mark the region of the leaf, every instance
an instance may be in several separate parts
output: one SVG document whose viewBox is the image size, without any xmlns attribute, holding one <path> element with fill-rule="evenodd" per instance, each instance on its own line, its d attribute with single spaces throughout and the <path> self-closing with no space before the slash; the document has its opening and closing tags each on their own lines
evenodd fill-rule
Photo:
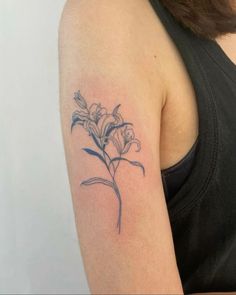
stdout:
<svg viewBox="0 0 236 295">
<path fill-rule="evenodd" d="M 145 175 L 145 169 L 144 167 L 140 162 L 136 161 L 131 161 L 126 158 L 120 157 L 116 157 L 112 159 L 110 163 L 110 164 L 115 161 L 118 161 L 123 160 L 129 162 L 131 165 L 136 166 L 141 168 L 143 172 L 144 177 Z"/>
<path fill-rule="evenodd" d="M 96 177 L 83 181 L 82 181 L 80 185 L 89 185 L 98 184 L 100 183 L 113 188 L 114 190 L 113 183 L 110 181 L 102 178 Z"/>
<path fill-rule="evenodd" d="M 134 125 L 131 123 L 125 122 L 119 125 L 115 125 L 110 127 L 107 131 L 105 135 L 108 136 L 109 136 L 110 133 L 115 129 L 117 129 L 127 125 Z"/>
<path fill-rule="evenodd" d="M 98 157 L 102 162 L 106 164 L 105 160 L 104 159 L 100 153 L 99 155 L 99 153 L 88 148 L 84 148 L 82 149 L 88 153 L 88 154 Z"/>
</svg>

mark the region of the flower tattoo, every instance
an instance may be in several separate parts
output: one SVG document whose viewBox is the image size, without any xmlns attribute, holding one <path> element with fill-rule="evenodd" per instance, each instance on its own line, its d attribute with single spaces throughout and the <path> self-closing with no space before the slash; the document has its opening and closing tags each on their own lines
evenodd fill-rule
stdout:
<svg viewBox="0 0 236 295">
<path fill-rule="evenodd" d="M 110 179 L 106 179 L 99 177 L 93 177 L 86 180 L 82 181 L 80 185 L 84 185 L 86 186 L 96 184 L 102 184 L 108 186 L 113 190 L 118 202 L 118 217 L 117 224 L 118 232 L 120 235 L 121 229 L 122 205 L 122 198 L 115 178 L 117 170 L 121 161 L 125 161 L 134 166 L 141 168 L 144 176 L 145 174 L 145 168 L 140 162 L 127 159 L 124 155 L 128 153 L 133 143 L 136 147 L 136 152 L 141 151 L 141 143 L 135 136 L 132 123 L 123 121 L 124 120 L 119 112 L 120 104 L 115 107 L 111 113 L 99 103 L 94 103 L 89 106 L 84 98 L 79 91 L 74 94 L 74 99 L 78 107 L 79 108 L 72 113 L 71 132 L 75 126 L 80 125 L 87 131 L 89 136 L 91 137 L 96 148 L 96 150 L 88 148 L 83 148 L 84 151 L 90 155 L 98 158 L 103 164 L 107 170 L 110 176 Z"/>
</svg>

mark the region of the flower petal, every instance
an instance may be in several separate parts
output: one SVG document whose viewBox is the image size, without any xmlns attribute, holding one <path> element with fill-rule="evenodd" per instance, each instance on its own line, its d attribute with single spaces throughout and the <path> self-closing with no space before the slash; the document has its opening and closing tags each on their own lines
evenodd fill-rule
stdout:
<svg viewBox="0 0 236 295">
<path fill-rule="evenodd" d="M 106 108 L 101 107 L 101 104 L 94 103 L 90 106 L 89 111 L 89 113 L 90 119 L 96 122 L 97 124 L 99 120 L 103 115 L 107 114 L 107 112 Z"/>
<path fill-rule="evenodd" d="M 129 142 L 134 139 L 135 139 L 135 134 L 133 128 L 129 126 L 125 126 L 125 128 L 121 131 L 123 132 L 121 132 L 124 139 L 125 144 Z"/>
<path fill-rule="evenodd" d="M 91 120 L 96 121 L 97 115 L 98 104 L 97 103 L 93 103 L 89 108 L 89 116 Z"/>
<path fill-rule="evenodd" d="M 139 140 L 138 139 L 134 139 L 130 141 L 125 145 L 125 146 L 122 152 L 122 154 L 124 154 L 128 152 L 132 144 L 136 144 L 137 146 L 136 152 L 139 152 L 141 148 L 141 144 Z"/>
<path fill-rule="evenodd" d="M 116 149 L 118 153 L 119 154 L 123 153 L 122 152 L 121 144 L 119 142 L 114 136 L 112 136 L 109 138 L 111 142 L 112 142 Z"/>
<path fill-rule="evenodd" d="M 112 131 L 116 129 L 119 129 L 127 125 L 131 125 L 133 124 L 128 122 L 124 122 L 120 124 L 111 124 L 107 130 L 106 132 L 106 136 L 109 136 Z"/>
<path fill-rule="evenodd" d="M 98 104 L 97 103 L 93 103 L 89 108 L 89 113 L 96 113 L 98 106 Z"/>
<path fill-rule="evenodd" d="M 71 131 L 75 125 L 79 125 L 78 124 L 83 126 L 85 121 L 87 120 L 87 114 L 84 113 L 79 111 L 75 111 L 74 113 L 73 111 L 72 118 Z"/>
<path fill-rule="evenodd" d="M 118 110 L 121 105 L 122 104 L 120 104 L 116 106 L 113 110 L 112 114 L 115 115 L 117 114 Z"/>
<path fill-rule="evenodd" d="M 83 109 L 87 109 L 87 104 L 84 98 L 80 93 L 80 90 L 78 90 L 78 91 L 74 93 L 74 98 L 76 102 L 79 106 L 80 107 Z"/>
<path fill-rule="evenodd" d="M 87 126 L 89 127 L 87 127 L 90 134 L 91 134 L 91 133 L 97 137 L 101 137 L 99 135 L 99 130 L 95 122 L 94 122 L 90 120 L 89 119 Z"/>
<path fill-rule="evenodd" d="M 81 120 L 87 120 L 88 118 L 88 113 L 85 111 L 77 111 L 79 110 L 75 111 L 72 115 L 72 120 L 73 118 L 73 117 L 77 117 Z"/>
<path fill-rule="evenodd" d="M 116 125 L 119 125 L 123 123 L 124 121 L 121 115 L 122 114 L 117 113 L 113 115 L 116 119 Z"/>
<path fill-rule="evenodd" d="M 107 114 L 107 109 L 103 107 L 101 107 L 99 111 L 100 116 Z"/>
<path fill-rule="evenodd" d="M 72 115 L 71 132 L 72 130 L 74 127 L 74 126 L 78 125 L 82 125 L 83 127 L 83 123 L 84 121 L 80 119 L 80 117 L 74 112 Z"/>
<path fill-rule="evenodd" d="M 113 115 L 109 114 L 104 114 L 106 115 L 102 115 L 98 122 L 98 128 L 100 132 L 101 137 L 105 136 L 106 134 L 107 129 L 116 122 L 116 120 Z"/>
</svg>

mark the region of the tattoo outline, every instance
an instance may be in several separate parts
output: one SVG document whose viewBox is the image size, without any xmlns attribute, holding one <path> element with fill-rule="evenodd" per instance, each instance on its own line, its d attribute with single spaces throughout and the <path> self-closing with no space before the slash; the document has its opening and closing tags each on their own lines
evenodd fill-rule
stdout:
<svg viewBox="0 0 236 295">
<path fill-rule="evenodd" d="M 123 156 L 129 152 L 131 145 L 136 144 L 136 152 L 141 151 L 141 143 L 135 136 L 133 128 L 133 124 L 129 122 L 125 122 L 119 111 L 121 104 L 118 104 L 111 113 L 108 113 L 107 109 L 100 104 L 102 103 L 92 103 L 89 107 L 85 99 L 78 89 L 78 91 L 74 93 L 74 100 L 79 108 L 72 113 L 71 124 L 71 133 L 76 125 L 81 125 L 92 139 L 98 149 L 98 151 L 88 148 L 81 148 L 89 155 L 97 157 L 105 166 L 112 180 L 110 180 L 99 177 L 93 177 L 83 181 L 79 184 L 86 186 L 96 184 L 102 184 L 112 188 L 117 198 L 119 206 L 117 224 L 119 235 L 121 231 L 122 203 L 122 199 L 115 177 L 118 168 L 121 161 L 124 161 L 134 166 L 141 168 L 141 169 L 145 177 L 145 168 L 140 162 L 127 159 L 127 158 Z M 112 144 L 117 153 L 115 157 L 111 158 L 111 155 L 106 151 L 106 147 L 110 144 Z"/>
</svg>

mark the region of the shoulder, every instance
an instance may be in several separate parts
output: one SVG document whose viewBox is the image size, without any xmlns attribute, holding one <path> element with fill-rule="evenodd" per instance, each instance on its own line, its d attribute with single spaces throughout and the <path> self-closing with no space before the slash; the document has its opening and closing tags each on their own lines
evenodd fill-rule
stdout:
<svg viewBox="0 0 236 295">
<path fill-rule="evenodd" d="M 107 38 L 116 42 L 118 38 L 126 39 L 128 42 L 132 37 L 130 34 L 130 28 L 134 28 L 138 23 L 135 15 L 142 1 L 128 0 L 111 1 L 109 0 L 77 0 L 79 1 L 72 0 L 68 0 L 64 8 L 61 20 L 61 27 L 68 25 L 71 25 L 71 29 L 86 33 L 87 37 L 89 38 L 97 36 L 95 42 L 103 41 L 99 38 Z"/>
<path fill-rule="evenodd" d="M 144 13 L 143 9 L 147 8 L 151 9 L 148 1 L 138 0 L 116 0 L 112 1 L 108 0 L 67 0 L 63 12 L 63 16 L 69 16 L 73 17 L 73 15 L 77 16 L 78 21 L 89 18 L 90 24 L 92 25 L 96 23 L 102 25 L 102 26 L 106 23 L 116 23 L 119 19 L 119 23 L 117 23 L 117 28 L 123 27 L 124 23 L 120 22 L 121 20 L 125 21 L 126 26 L 130 22 L 135 21 L 135 20 L 139 13 Z"/>
<path fill-rule="evenodd" d="M 132 75 L 134 79 L 139 79 L 141 83 L 148 83 L 153 88 L 153 92 L 164 91 L 165 83 L 164 79 L 165 73 L 165 68 L 163 58 L 165 55 L 163 43 L 163 37 L 159 23 L 148 1 L 138 0 L 121 0 L 117 1 L 103 0 L 69 0 L 66 4 L 61 18 L 59 34 L 59 43 L 60 49 L 74 51 L 80 65 L 86 66 L 86 72 L 90 68 L 106 75 L 123 75 L 124 77 Z"/>
</svg>

